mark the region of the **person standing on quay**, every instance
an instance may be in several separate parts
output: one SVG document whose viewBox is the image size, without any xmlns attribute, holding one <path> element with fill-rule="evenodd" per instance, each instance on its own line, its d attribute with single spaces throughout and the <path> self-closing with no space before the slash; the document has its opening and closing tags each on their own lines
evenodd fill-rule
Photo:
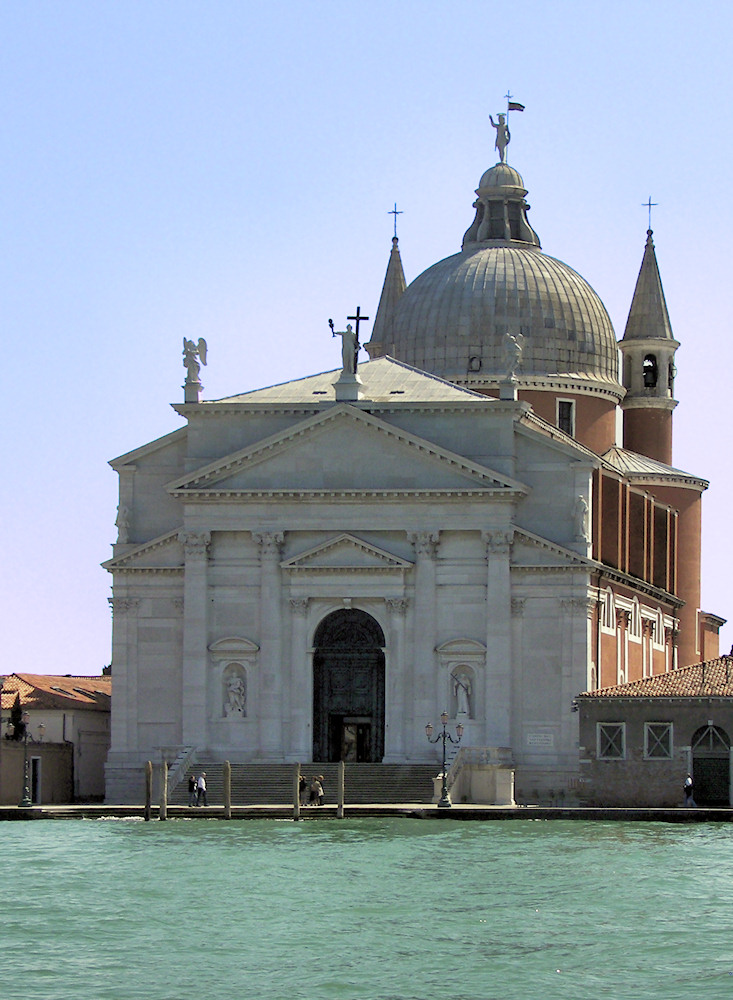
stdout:
<svg viewBox="0 0 733 1000">
<path fill-rule="evenodd" d="M 188 776 L 188 803 L 189 807 L 196 805 L 196 800 L 197 782 L 196 778 L 193 774 Z"/>
<path fill-rule="evenodd" d="M 206 777 L 206 773 L 202 772 L 197 781 L 197 805 L 201 806 L 203 799 L 203 806 L 207 806 Z"/>
<path fill-rule="evenodd" d="M 697 808 L 697 807 L 693 797 L 693 780 L 691 774 L 688 772 L 684 785 L 684 795 L 685 799 L 684 803 L 685 807 Z"/>
</svg>

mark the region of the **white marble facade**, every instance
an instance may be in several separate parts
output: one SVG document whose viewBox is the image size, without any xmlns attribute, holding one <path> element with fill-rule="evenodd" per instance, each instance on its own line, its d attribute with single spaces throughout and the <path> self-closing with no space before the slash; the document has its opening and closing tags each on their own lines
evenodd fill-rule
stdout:
<svg viewBox="0 0 733 1000">
<path fill-rule="evenodd" d="M 545 785 L 577 771 L 577 717 L 571 712 L 573 696 L 589 687 L 591 645 L 588 620 L 592 568 L 588 541 L 577 530 L 578 496 L 590 504 L 595 455 L 542 422 L 521 401 L 482 397 L 385 357 L 359 366 L 359 398 L 338 403 L 334 387 L 338 371 L 214 402 L 192 402 L 176 408 L 187 425 L 115 460 L 125 524 L 107 567 L 113 575 L 113 660 L 112 745 L 106 770 L 109 801 L 138 799 L 143 762 L 193 746 L 204 759 L 306 761 L 314 760 L 316 633 L 331 614 L 348 609 L 365 612 L 383 639 L 383 685 L 371 703 L 381 728 L 380 759 L 389 762 L 434 760 L 423 729 L 444 710 L 465 725 L 467 745 L 509 747 L 517 769 L 517 786 Z"/>
</svg>

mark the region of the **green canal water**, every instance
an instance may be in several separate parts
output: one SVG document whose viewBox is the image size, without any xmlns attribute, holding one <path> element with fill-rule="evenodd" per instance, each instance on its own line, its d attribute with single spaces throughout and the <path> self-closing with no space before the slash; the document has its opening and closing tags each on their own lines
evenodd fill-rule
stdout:
<svg viewBox="0 0 733 1000">
<path fill-rule="evenodd" d="M 240 1000 L 425 1000 L 435 997 L 481 1000 L 543 1000 L 733 998 L 733 831 L 732 826 L 564 822 L 432 822 L 402 819 L 291 822 L 175 820 L 168 823 L 110 820 L 0 823 L 0 862 L 4 900 L 0 937 L 0 991 L 4 1000 Z"/>
</svg>

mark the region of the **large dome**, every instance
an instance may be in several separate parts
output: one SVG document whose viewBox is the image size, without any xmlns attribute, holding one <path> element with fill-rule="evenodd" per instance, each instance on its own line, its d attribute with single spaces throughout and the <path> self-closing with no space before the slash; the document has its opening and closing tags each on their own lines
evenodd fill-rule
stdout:
<svg viewBox="0 0 733 1000">
<path fill-rule="evenodd" d="M 409 285 L 397 304 L 392 325 L 393 343 L 385 349 L 399 360 L 454 381 L 505 375 L 505 334 L 524 335 L 520 380 L 546 376 L 571 375 L 607 382 L 618 381 L 617 343 L 611 321 L 598 295 L 574 269 L 530 246 L 521 247 L 513 242 L 501 245 L 474 244 L 430 267 Z"/>
<path fill-rule="evenodd" d="M 521 385 L 541 387 L 549 382 L 591 387 L 622 395 L 618 379 L 618 349 L 613 327 L 601 300 L 587 282 L 568 265 L 541 252 L 539 239 L 527 220 L 524 182 L 517 170 L 501 162 L 484 173 L 478 186 L 475 219 L 465 235 L 462 251 L 433 265 L 412 282 L 377 321 L 370 353 L 374 356 L 383 353 L 455 382 L 475 385 L 497 383 L 508 377 L 507 346 L 509 336 L 523 335 L 521 358 L 515 372 Z"/>
</svg>

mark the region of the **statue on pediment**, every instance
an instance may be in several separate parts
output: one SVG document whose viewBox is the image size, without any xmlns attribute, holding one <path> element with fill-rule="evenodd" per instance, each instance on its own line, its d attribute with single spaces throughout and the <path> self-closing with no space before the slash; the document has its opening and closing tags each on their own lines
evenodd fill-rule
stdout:
<svg viewBox="0 0 733 1000">
<path fill-rule="evenodd" d="M 506 373 L 508 378 L 515 378 L 518 370 L 521 366 L 525 338 L 522 333 L 514 334 L 507 332 L 504 336 L 504 361 L 506 368 Z"/>
<path fill-rule="evenodd" d="M 589 538 L 589 507 L 587 502 L 582 495 L 578 495 L 575 502 L 574 513 L 575 540 L 588 542 Z"/>
<path fill-rule="evenodd" d="M 352 375 L 356 374 L 357 366 L 357 357 L 360 346 L 358 340 L 357 335 L 350 323 L 347 326 L 345 331 L 335 331 L 333 323 L 330 319 L 329 323 L 332 332 L 332 336 L 340 336 L 342 339 L 342 373 Z"/>
<path fill-rule="evenodd" d="M 117 514 L 115 524 L 118 529 L 118 535 L 117 542 L 120 544 L 127 544 L 129 540 L 129 528 L 130 524 L 129 513 L 129 509 L 125 504 L 120 504 L 117 508 Z"/>
<path fill-rule="evenodd" d="M 203 338 L 199 338 L 198 344 L 184 337 L 183 340 L 183 365 L 186 369 L 187 373 L 186 378 L 186 383 L 199 383 L 200 368 L 199 359 L 204 366 L 207 364 L 207 346 L 206 342 Z"/>
</svg>

